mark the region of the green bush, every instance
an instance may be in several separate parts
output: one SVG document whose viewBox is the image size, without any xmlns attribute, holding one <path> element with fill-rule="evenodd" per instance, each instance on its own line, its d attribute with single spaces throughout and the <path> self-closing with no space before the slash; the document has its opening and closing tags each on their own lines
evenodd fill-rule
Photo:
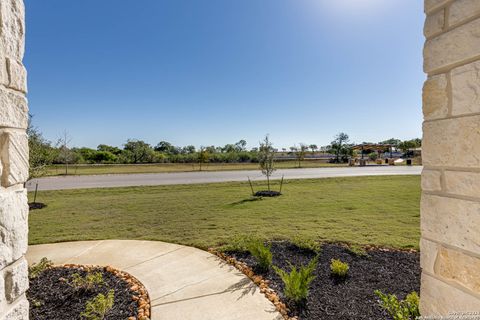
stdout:
<svg viewBox="0 0 480 320">
<path fill-rule="evenodd" d="M 267 271 L 270 267 L 272 263 L 272 259 L 271 246 L 267 246 L 260 240 L 251 240 L 248 244 L 247 248 L 250 253 L 255 259 L 259 268 L 263 271 Z"/>
<path fill-rule="evenodd" d="M 331 272 L 333 275 L 339 277 L 339 278 L 343 278 L 347 276 L 349 270 L 349 266 L 348 263 L 343 262 L 337 259 L 332 259 L 331 262 L 330 266 Z"/>
<path fill-rule="evenodd" d="M 32 265 L 28 268 L 29 276 L 30 279 L 34 279 L 44 271 L 49 268 L 53 266 L 53 262 L 45 257 L 44 257 L 39 261 L 41 262 Z"/>
<path fill-rule="evenodd" d="M 83 277 L 78 274 L 79 273 L 73 273 L 72 278 L 69 283 L 71 286 L 77 290 L 81 289 L 89 291 L 93 289 L 95 286 L 104 284 L 103 276 L 101 272 L 98 272 L 94 273 L 88 273 Z"/>
<path fill-rule="evenodd" d="M 105 315 L 113 308 L 114 300 L 114 290 L 110 290 L 106 296 L 102 294 L 98 294 L 97 296 L 92 299 L 87 301 L 85 311 L 81 313 L 82 317 L 88 320 L 101 320 L 105 319 Z"/>
<path fill-rule="evenodd" d="M 373 161 L 376 161 L 378 157 L 378 154 L 375 152 L 371 152 L 373 153 L 368 154 L 369 159 Z"/>
<path fill-rule="evenodd" d="M 390 294 L 385 294 L 378 290 L 376 290 L 375 293 L 379 298 L 381 307 L 386 310 L 393 320 L 412 320 L 416 319 L 420 316 L 419 307 L 419 295 L 415 292 L 408 294 L 405 300 L 399 301 L 396 295 Z"/>
<path fill-rule="evenodd" d="M 318 256 L 309 262 L 308 266 L 303 266 L 298 269 L 294 265 L 289 264 L 291 269 L 290 273 L 287 272 L 273 265 L 275 272 L 279 275 L 283 282 L 285 286 L 284 293 L 285 297 L 292 300 L 296 303 L 302 302 L 307 298 L 309 291 L 309 285 L 315 278 L 314 272 L 318 264 Z"/>
</svg>

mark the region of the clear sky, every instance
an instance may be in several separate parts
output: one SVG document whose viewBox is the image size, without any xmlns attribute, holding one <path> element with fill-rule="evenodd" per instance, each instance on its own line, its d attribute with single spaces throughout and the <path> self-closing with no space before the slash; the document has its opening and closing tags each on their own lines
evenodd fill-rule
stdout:
<svg viewBox="0 0 480 320">
<path fill-rule="evenodd" d="M 24 60 L 29 72 L 29 102 L 35 123 L 49 140 L 55 141 L 65 129 L 71 134 L 73 145 L 95 147 L 101 143 L 120 146 L 129 138 L 142 139 L 153 145 L 164 139 L 178 145 L 222 145 L 244 139 L 253 147 L 268 132 L 276 147 L 286 147 L 301 143 L 327 145 L 336 133 L 344 130 L 355 142 L 384 140 L 392 137 L 407 139 L 421 137 L 421 87 L 425 77 L 422 71 L 423 21 L 423 1 L 414 0 L 82 0 L 25 0 L 27 13 L 27 52 Z"/>
</svg>

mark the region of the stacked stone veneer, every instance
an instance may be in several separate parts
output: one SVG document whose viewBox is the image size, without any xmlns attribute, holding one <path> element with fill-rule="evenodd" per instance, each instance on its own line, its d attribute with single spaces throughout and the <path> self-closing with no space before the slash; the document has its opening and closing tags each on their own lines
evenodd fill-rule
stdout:
<svg viewBox="0 0 480 320">
<path fill-rule="evenodd" d="M 25 297 L 25 292 L 28 287 L 27 264 L 24 256 L 27 249 L 27 239 L 28 227 L 27 222 L 28 212 L 27 197 L 24 183 L 28 176 L 28 141 L 25 133 L 28 121 L 28 108 L 25 96 L 26 90 L 26 72 L 23 65 L 25 25 L 24 20 L 24 5 L 22 0 L 0 0 L 0 242 L 0 320 L 17 320 L 28 319 L 28 303 Z"/>
<path fill-rule="evenodd" d="M 421 249 L 422 278 L 421 307 L 423 315 L 444 315 L 458 311 L 480 311 L 480 0 L 425 0 L 425 11 L 427 15 L 424 30 L 426 41 L 424 49 L 424 70 L 428 75 L 423 91 L 424 132 L 423 149 L 423 159 L 424 169 L 422 180 L 421 228 L 422 232 Z"/>
</svg>

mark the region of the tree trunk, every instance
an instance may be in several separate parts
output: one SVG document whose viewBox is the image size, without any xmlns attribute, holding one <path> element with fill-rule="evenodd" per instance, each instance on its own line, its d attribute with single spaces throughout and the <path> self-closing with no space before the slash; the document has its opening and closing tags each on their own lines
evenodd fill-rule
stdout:
<svg viewBox="0 0 480 320">
<path fill-rule="evenodd" d="M 270 191 L 270 182 L 269 175 L 267 175 L 267 179 L 268 191 Z"/>
</svg>

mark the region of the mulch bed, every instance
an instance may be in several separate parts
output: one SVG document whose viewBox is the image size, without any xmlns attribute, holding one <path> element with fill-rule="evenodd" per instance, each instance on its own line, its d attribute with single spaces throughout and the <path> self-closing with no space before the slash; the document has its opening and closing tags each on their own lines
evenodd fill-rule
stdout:
<svg viewBox="0 0 480 320">
<path fill-rule="evenodd" d="M 39 202 L 31 202 L 33 203 L 29 203 L 29 209 L 31 210 L 42 209 L 46 207 L 47 207 L 47 205 L 43 203 Z"/>
<path fill-rule="evenodd" d="M 277 191 L 259 191 L 255 193 L 254 196 L 259 197 L 276 197 L 281 195 L 281 193 Z"/>
<path fill-rule="evenodd" d="M 357 255 L 350 251 L 345 245 L 325 244 L 322 248 L 319 259 L 319 263 L 315 273 L 317 278 L 312 282 L 308 299 L 304 305 L 296 305 L 286 300 L 283 296 L 283 283 L 277 274 L 272 270 L 262 273 L 256 267 L 255 261 L 248 252 L 226 252 L 227 256 L 234 257 L 228 262 L 235 265 L 245 264 L 250 267 L 256 275 L 260 275 L 286 305 L 289 317 L 297 317 L 303 320 L 334 320 L 369 319 L 375 320 L 391 318 L 380 307 L 374 291 L 378 289 L 385 293 L 395 294 L 402 299 L 409 293 L 413 291 L 419 292 L 421 271 L 419 261 L 419 253 L 382 249 L 372 249 L 367 251 L 368 256 Z M 272 242 L 273 264 L 285 270 L 289 270 L 288 262 L 298 266 L 307 264 L 316 254 L 309 250 L 301 249 L 288 242 Z M 342 281 L 331 276 L 330 267 L 331 259 L 339 259 L 349 264 L 350 268 L 347 278 Z M 253 275 L 252 280 L 259 283 L 263 293 L 266 290 L 262 288 L 263 281 L 257 281 Z M 266 293 L 267 297 L 275 302 L 275 296 L 271 297 Z"/>
<path fill-rule="evenodd" d="M 27 297 L 30 303 L 30 320 L 51 320 L 84 319 L 80 314 L 85 311 L 86 302 L 101 293 L 106 296 L 111 289 L 115 291 L 114 306 L 105 316 L 105 320 L 149 319 L 150 308 L 148 296 L 143 286 L 136 279 L 125 273 L 109 267 L 68 265 L 64 266 L 54 266 L 44 271 L 34 279 L 30 279 L 30 288 L 27 293 Z M 95 273 L 100 272 L 103 276 L 104 285 L 97 285 L 90 290 L 82 289 L 75 289 L 67 282 L 76 273 L 83 277 L 88 273 Z"/>
</svg>

